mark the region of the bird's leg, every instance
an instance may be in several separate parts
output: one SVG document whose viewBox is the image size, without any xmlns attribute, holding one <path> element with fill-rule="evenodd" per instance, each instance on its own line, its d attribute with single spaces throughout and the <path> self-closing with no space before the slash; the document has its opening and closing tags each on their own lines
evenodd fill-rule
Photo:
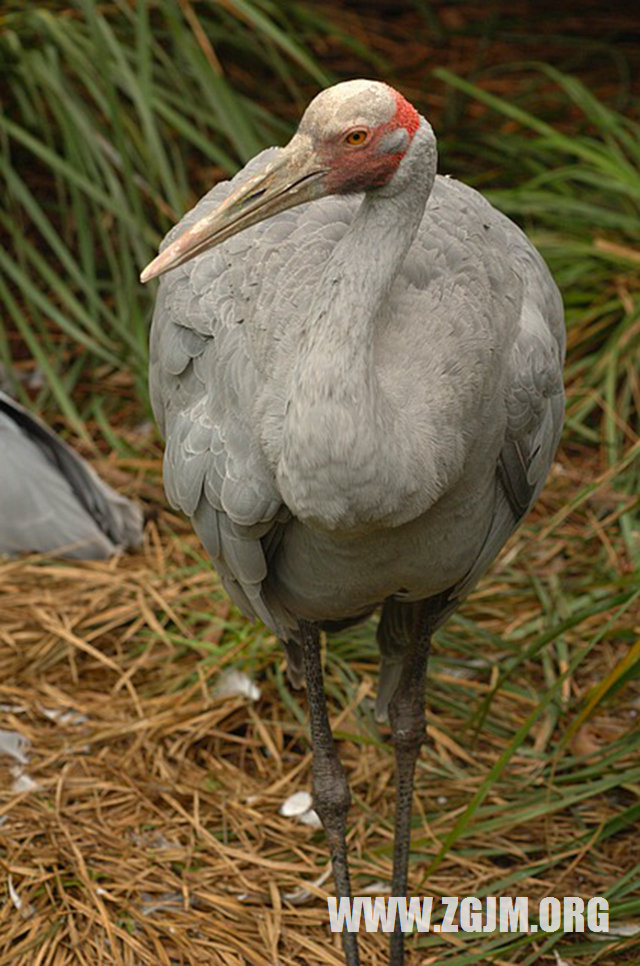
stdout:
<svg viewBox="0 0 640 966">
<path fill-rule="evenodd" d="M 351 898 L 351 893 L 346 844 L 346 818 L 350 804 L 350 793 L 345 773 L 336 751 L 328 716 L 321 663 L 319 630 L 306 622 L 300 622 L 303 649 L 307 696 L 309 707 L 313 756 L 313 791 L 314 807 L 324 826 L 330 851 L 336 896 Z M 342 935 L 342 940 L 347 966 L 358 966 L 359 959 L 356 933 L 350 933 L 344 928 Z"/>
<path fill-rule="evenodd" d="M 425 682 L 430 635 L 427 623 L 420 611 L 417 607 L 411 645 L 403 654 L 400 680 L 397 688 L 390 701 L 388 710 L 394 745 L 396 764 L 396 802 L 392 896 L 407 896 L 412 802 L 415 768 L 420 749 L 425 737 Z M 401 966 L 404 962 L 404 937 L 397 917 L 394 931 L 390 939 L 390 966 Z"/>
</svg>

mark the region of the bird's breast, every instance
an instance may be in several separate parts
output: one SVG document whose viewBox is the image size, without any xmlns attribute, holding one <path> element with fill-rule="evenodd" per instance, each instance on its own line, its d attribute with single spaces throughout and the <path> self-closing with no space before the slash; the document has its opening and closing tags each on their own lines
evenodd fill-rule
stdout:
<svg viewBox="0 0 640 966">
<path fill-rule="evenodd" d="M 285 529 L 276 554 L 270 564 L 269 582 L 283 606 L 296 616 L 311 620 L 342 620 L 368 611 L 382 603 L 388 596 L 398 594 L 413 600 L 429 597 L 450 587 L 463 578 L 480 549 L 492 517 L 495 486 L 493 477 L 485 477 L 470 497 L 468 486 L 461 484 L 425 513 L 397 526 L 372 525 L 350 530 L 319 528 L 307 524 L 299 518 L 291 520 Z"/>
<path fill-rule="evenodd" d="M 296 518 L 317 529 L 349 531 L 372 525 L 380 518 L 384 503 L 379 490 L 372 485 L 376 477 L 376 448 L 365 424 L 339 405 L 318 406 L 303 417 L 291 407 L 284 422 L 281 453 L 277 468 L 277 482 L 284 501 Z"/>
<path fill-rule="evenodd" d="M 413 440 L 410 432 L 403 432 L 387 408 L 366 393 L 354 400 L 337 393 L 312 400 L 296 397 L 290 398 L 282 427 L 281 446 L 276 470 L 277 484 L 285 503 L 297 519 L 314 529 L 344 533 L 357 533 L 398 526 L 424 512 L 439 496 L 435 486 L 428 456 L 428 439 Z"/>
</svg>

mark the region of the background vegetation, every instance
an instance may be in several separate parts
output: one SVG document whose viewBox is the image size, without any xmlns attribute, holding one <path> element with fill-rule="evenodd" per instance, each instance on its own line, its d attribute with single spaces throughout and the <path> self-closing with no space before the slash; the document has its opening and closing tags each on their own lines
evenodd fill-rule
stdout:
<svg viewBox="0 0 640 966">
<path fill-rule="evenodd" d="M 8 725 L 30 740 L 35 789 L 16 791 L 7 777 L 0 844 L 7 898 L 0 912 L 0 963 L 179 963 L 341 962 L 328 944 L 323 901 L 292 901 L 325 864 L 322 835 L 276 814 L 282 797 L 310 784 L 304 708 L 285 686 L 277 642 L 229 608 L 190 528 L 165 508 L 160 482 L 161 447 L 149 418 L 146 379 L 147 333 L 154 292 L 137 281 L 165 231 L 200 194 L 267 144 L 285 142 L 312 93 L 337 79 L 367 74 L 394 82 L 432 120 L 440 136 L 441 169 L 471 182 L 526 228 L 547 259 L 564 294 L 568 330 L 568 410 L 564 441 L 540 505 L 464 608 L 440 633 L 431 672 L 432 743 L 420 762 L 411 880 L 416 894 L 607 895 L 614 927 L 610 936 L 418 937 L 410 963 L 637 964 L 639 771 L 640 531 L 638 526 L 640 366 L 638 51 L 629 14 L 594 4 L 538 6 L 428 2 L 393 4 L 161 0 L 9 4 L 0 21 L 0 163 L 6 191 L 0 218 L 0 361 L 10 388 L 69 436 L 110 480 L 145 502 L 150 516 L 147 545 L 140 557 L 84 567 L 31 559 L 0 566 L 2 698 Z M 377 664 L 370 625 L 334 642 L 327 654 L 328 686 L 355 797 L 351 841 L 358 892 L 389 878 L 392 757 L 372 721 L 370 706 Z M 259 704 L 213 694 L 222 667 L 245 667 L 261 684 Z M 384 937 L 367 937 L 363 962 L 383 962 Z M 59 717 L 70 710 L 87 716 L 81 723 Z M 58 709 L 54 725 L 41 708 Z"/>
</svg>

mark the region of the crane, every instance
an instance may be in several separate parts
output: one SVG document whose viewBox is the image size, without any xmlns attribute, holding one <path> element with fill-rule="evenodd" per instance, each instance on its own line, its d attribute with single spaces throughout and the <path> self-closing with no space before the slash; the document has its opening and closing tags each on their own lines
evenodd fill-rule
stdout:
<svg viewBox="0 0 640 966">
<path fill-rule="evenodd" d="M 376 634 L 382 661 L 375 714 L 390 724 L 395 755 L 396 800 L 392 895 L 406 897 L 412 797 L 416 761 L 425 736 L 425 679 L 430 638 L 472 588 L 535 501 L 554 457 L 563 421 L 564 322 L 561 297 L 543 260 L 520 229 L 469 186 L 436 174 L 437 142 L 429 122 L 398 92 L 383 82 L 353 79 L 323 90 L 309 104 L 289 145 L 261 153 L 230 181 L 216 186 L 168 233 L 159 254 L 141 274 L 143 283 L 161 274 L 152 325 L 150 379 L 153 408 L 166 441 L 163 476 L 169 501 L 189 516 L 229 595 L 247 616 L 260 619 L 283 641 L 292 685 L 306 683 L 313 751 L 313 803 L 325 827 L 337 895 L 351 895 L 344 829 L 351 796 L 334 744 L 324 694 L 319 633 L 355 624 L 382 608 Z M 359 963 L 356 934 L 342 933 L 347 966 Z M 405 961 L 398 923 L 389 947 L 392 966 Z"/>
<path fill-rule="evenodd" d="M 41 420 L 18 403 L 7 393 L 0 391 L 0 555 L 13 555 L 25 552 L 37 552 L 70 558 L 105 559 L 124 549 L 139 549 L 142 543 L 143 515 L 140 507 L 108 486 L 80 456 Z"/>
</svg>

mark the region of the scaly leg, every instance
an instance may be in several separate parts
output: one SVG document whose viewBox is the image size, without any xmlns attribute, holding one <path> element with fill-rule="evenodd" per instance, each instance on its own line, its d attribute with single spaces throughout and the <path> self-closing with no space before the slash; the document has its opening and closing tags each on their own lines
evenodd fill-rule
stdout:
<svg viewBox="0 0 640 966">
<path fill-rule="evenodd" d="M 425 680 L 430 636 L 426 619 L 417 607 L 410 647 L 402 655 L 402 668 L 399 684 L 389 703 L 389 718 L 394 742 L 396 765 L 396 802 L 392 896 L 407 896 L 412 802 L 415 768 L 420 749 L 425 737 Z M 404 966 L 404 937 L 397 919 L 395 929 L 390 939 L 390 966 Z"/>
<path fill-rule="evenodd" d="M 350 804 L 350 793 L 345 773 L 337 755 L 327 712 L 320 653 L 320 636 L 317 628 L 305 622 L 300 622 L 307 694 L 309 706 L 313 757 L 313 791 L 314 807 L 324 825 L 330 852 L 336 895 L 351 898 L 351 894 L 346 844 L 346 818 Z M 357 934 L 344 931 L 341 935 L 347 966 L 359 966 Z"/>
</svg>

